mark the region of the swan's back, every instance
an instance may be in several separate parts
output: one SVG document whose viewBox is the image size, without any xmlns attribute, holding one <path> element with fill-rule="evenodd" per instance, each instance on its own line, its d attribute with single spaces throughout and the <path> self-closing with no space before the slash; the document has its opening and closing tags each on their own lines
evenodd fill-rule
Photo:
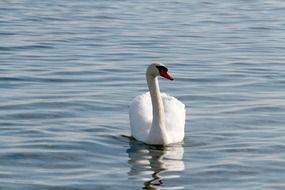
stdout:
<svg viewBox="0 0 285 190">
<path fill-rule="evenodd" d="M 179 142 L 183 140 L 184 136 L 185 120 L 186 111 L 185 110 L 185 105 L 180 101 L 174 97 L 166 94 L 167 93 L 162 93 L 161 95 L 164 107 L 166 123 L 166 127 L 168 132 L 171 143 Z"/>
<path fill-rule="evenodd" d="M 147 143 L 147 138 L 152 124 L 153 114 L 151 98 L 149 92 L 143 94 L 136 97 L 132 102 L 130 106 L 130 111 L 129 113 L 131 129 L 132 136 L 138 140 L 142 141 Z M 161 96 L 164 107 L 165 117 L 165 125 L 169 139 L 169 144 L 178 142 L 182 141 L 184 137 L 185 117 L 186 112 L 185 111 L 185 105 L 174 97 L 166 94 L 167 93 L 161 93 Z"/>
</svg>

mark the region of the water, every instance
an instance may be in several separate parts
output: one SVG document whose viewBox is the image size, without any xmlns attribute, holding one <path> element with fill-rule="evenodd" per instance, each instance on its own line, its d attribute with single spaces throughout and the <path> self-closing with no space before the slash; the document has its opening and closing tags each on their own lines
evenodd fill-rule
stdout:
<svg viewBox="0 0 285 190">
<path fill-rule="evenodd" d="M 285 183 L 285 139 L 284 135 L 285 89 L 285 4 L 282 0 L 250 1 L 237 0 L 233 1 L 188 0 L 166 1 L 159 0 L 148 2 L 127 0 L 123 1 L 54 1 L 14 0 L 0 2 L 0 168 L 0 189 L 174 189 L 285 189 Z M 176 97 L 185 103 L 187 110 L 186 133 L 184 143 L 164 148 L 144 145 L 129 138 L 128 106 L 133 97 L 147 91 L 144 73 L 147 65 L 154 61 L 160 61 L 168 66 L 175 79 L 174 81 L 160 80 L 162 90 Z"/>
</svg>

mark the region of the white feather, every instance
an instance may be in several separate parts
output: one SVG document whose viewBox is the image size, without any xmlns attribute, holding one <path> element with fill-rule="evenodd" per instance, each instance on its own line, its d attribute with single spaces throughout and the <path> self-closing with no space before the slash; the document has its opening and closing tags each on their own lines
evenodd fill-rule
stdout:
<svg viewBox="0 0 285 190">
<path fill-rule="evenodd" d="M 130 111 L 129 115 L 130 119 L 131 131 L 133 137 L 138 140 L 144 142 L 148 144 L 159 145 L 165 145 L 180 142 L 184 139 L 185 116 L 186 112 L 185 109 L 185 105 L 174 97 L 160 92 L 159 84 L 158 79 L 158 75 L 170 80 L 173 80 L 173 77 L 168 73 L 168 69 L 161 63 L 154 63 L 149 65 L 146 72 L 146 76 L 149 92 L 136 97 L 133 101 L 130 106 Z"/>
<path fill-rule="evenodd" d="M 131 129 L 132 136 L 136 139 L 143 142 L 148 143 L 148 137 L 152 126 L 153 114 L 152 104 L 151 97 L 149 92 L 135 97 L 131 104 L 129 113 Z M 186 113 L 185 109 L 185 105 L 174 97 L 166 94 L 167 93 L 161 93 L 161 96 L 164 108 L 165 118 L 165 125 L 168 138 L 168 142 L 165 144 L 170 144 L 180 142 L 183 140 L 184 136 L 185 117 Z"/>
</svg>

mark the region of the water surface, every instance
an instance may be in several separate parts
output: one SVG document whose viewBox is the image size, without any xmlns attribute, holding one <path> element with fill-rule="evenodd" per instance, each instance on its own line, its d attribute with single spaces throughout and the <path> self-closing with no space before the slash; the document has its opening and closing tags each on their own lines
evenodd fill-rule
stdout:
<svg viewBox="0 0 285 190">
<path fill-rule="evenodd" d="M 90 1 L 54 1 L 14 0 L 0 2 L 0 184 L 0 189 L 179 189 L 285 189 L 285 161 L 284 115 L 285 109 L 285 3 L 280 0 L 256 1 L 217 1 L 187 0 L 167 1 L 157 0 L 152 2 L 132 1 Z M 132 98 L 146 91 L 145 72 L 147 65 L 155 60 L 166 64 L 176 80 L 172 82 L 161 79 L 161 89 L 185 103 L 187 110 L 186 133 L 184 143 L 166 147 L 148 146 L 129 138 L 130 133 L 128 115 L 128 108 Z"/>
</svg>

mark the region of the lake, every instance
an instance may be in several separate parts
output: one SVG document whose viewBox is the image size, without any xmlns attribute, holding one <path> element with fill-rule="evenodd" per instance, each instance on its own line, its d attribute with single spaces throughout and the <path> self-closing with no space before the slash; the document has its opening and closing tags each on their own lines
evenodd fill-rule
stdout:
<svg viewBox="0 0 285 190">
<path fill-rule="evenodd" d="M 0 4 L 0 189 L 10 190 L 57 189 L 73 190 L 104 189 L 200 189 L 211 190 L 242 189 L 261 190 L 285 188 L 285 90 L 285 1 L 279 0 L 243 1 L 178 0 L 172 1 L 155 0 L 150 2 L 125 0 L 67 1 L 4 0 Z M 187 112 L 184 142 L 165 147 L 145 145 L 131 138 L 128 112 L 130 103 L 134 97 L 148 91 L 145 79 L 146 66 L 155 61 L 159 61 L 166 65 L 176 80 L 170 81 L 160 78 L 161 90 L 176 97 L 186 105 Z"/>
</svg>

